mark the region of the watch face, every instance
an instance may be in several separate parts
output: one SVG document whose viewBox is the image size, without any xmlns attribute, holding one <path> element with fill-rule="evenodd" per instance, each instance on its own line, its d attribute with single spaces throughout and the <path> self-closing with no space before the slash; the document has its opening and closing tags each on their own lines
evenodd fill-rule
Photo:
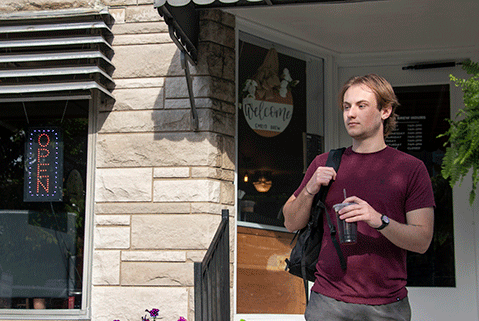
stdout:
<svg viewBox="0 0 479 321">
<path fill-rule="evenodd" d="M 383 216 L 382 219 L 382 220 L 385 224 L 389 224 L 389 218 L 387 216 Z"/>
</svg>

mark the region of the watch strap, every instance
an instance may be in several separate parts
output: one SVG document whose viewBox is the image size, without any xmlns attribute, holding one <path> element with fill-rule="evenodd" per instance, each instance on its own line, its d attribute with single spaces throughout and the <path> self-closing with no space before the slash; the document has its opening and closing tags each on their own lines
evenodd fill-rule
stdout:
<svg viewBox="0 0 479 321">
<path fill-rule="evenodd" d="M 389 225 L 389 218 L 388 220 L 387 216 L 383 215 L 381 217 L 381 222 L 382 222 L 381 226 L 377 227 L 376 230 L 378 230 L 378 231 L 383 229 L 387 226 Z"/>
</svg>

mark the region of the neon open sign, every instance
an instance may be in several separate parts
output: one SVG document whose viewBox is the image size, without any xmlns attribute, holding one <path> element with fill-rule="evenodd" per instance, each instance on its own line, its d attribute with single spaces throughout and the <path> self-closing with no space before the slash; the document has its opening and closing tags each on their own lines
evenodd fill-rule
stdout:
<svg viewBox="0 0 479 321">
<path fill-rule="evenodd" d="M 63 145 L 61 129 L 56 127 L 47 127 L 43 128 L 29 128 L 26 134 L 25 151 L 24 199 L 25 202 L 43 202 L 62 201 L 63 171 Z"/>
</svg>

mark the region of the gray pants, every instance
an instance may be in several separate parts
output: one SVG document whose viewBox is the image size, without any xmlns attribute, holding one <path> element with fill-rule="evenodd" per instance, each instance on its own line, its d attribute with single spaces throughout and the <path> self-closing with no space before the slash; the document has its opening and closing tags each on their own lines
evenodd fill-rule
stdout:
<svg viewBox="0 0 479 321">
<path fill-rule="evenodd" d="M 408 299 L 407 297 L 399 301 L 390 304 L 380 305 L 371 305 L 347 303 L 333 299 L 315 292 L 311 291 L 310 300 L 305 312 L 305 319 L 308 321 L 383 321 L 387 320 L 396 321 L 411 321 L 411 311 Z"/>
</svg>

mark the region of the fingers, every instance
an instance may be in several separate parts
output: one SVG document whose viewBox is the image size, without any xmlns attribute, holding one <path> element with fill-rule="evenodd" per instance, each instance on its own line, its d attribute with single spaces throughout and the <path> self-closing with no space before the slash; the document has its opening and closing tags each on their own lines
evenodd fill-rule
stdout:
<svg viewBox="0 0 479 321">
<path fill-rule="evenodd" d="M 319 190 L 321 186 L 327 186 L 330 182 L 331 180 L 335 180 L 336 178 L 336 171 L 331 167 L 318 167 L 308 183 L 306 187 L 308 189 L 309 193 L 315 194 L 320 191 Z"/>
<path fill-rule="evenodd" d="M 350 196 L 348 197 L 342 202 L 347 203 L 354 203 L 358 204 L 365 203 L 365 201 L 364 201 L 358 197 L 356 196 Z"/>
<path fill-rule="evenodd" d="M 355 204 L 347 206 L 342 209 L 338 212 L 339 218 L 348 222 L 356 222 L 363 221 L 372 226 L 374 221 L 376 221 L 381 215 L 372 208 L 368 203 L 361 199 L 355 196 L 352 196 L 345 199 L 343 203 L 355 203 Z"/>
<path fill-rule="evenodd" d="M 331 180 L 335 180 L 336 178 L 336 171 L 331 167 L 318 167 L 318 168 L 315 173 L 316 178 L 319 184 L 327 186 Z"/>
</svg>

